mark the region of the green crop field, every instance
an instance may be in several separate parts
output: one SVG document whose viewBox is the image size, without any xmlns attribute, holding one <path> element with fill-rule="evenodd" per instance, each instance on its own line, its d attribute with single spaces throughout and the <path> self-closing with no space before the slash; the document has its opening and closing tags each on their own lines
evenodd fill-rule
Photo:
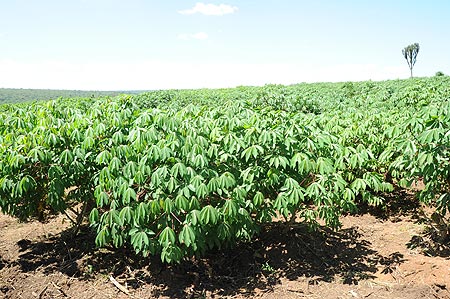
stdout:
<svg viewBox="0 0 450 299">
<path fill-rule="evenodd" d="M 48 100 L 62 98 L 96 98 L 108 96 L 115 96 L 126 93 L 127 94 L 135 94 L 143 92 L 135 91 L 91 91 L 69 90 L 60 90 L 38 89 L 20 89 L 0 88 L 0 104 L 6 104 L 28 102 L 35 101 Z"/>
<path fill-rule="evenodd" d="M 339 215 L 355 212 L 363 205 L 385 205 L 389 194 L 398 188 L 409 188 L 414 181 L 422 181 L 426 187 L 417 194 L 417 200 L 437 208 L 439 215 L 443 216 L 450 207 L 450 76 L 378 82 L 302 84 L 289 86 L 273 85 L 214 90 L 159 91 L 108 98 L 62 99 L 24 104 L 0 105 L 0 211 L 24 220 L 34 218 L 42 220 L 49 214 L 60 213 L 79 207 L 79 217 L 72 220 L 76 226 L 81 224 L 85 215 L 96 234 L 96 245 L 101 246 L 111 244 L 117 247 L 131 245 L 135 251 L 144 255 L 160 255 L 164 262 L 170 263 L 201 254 L 210 249 L 233 245 L 238 241 L 251 240 L 265 223 L 280 219 L 307 223 L 313 230 L 320 221 L 333 228 L 339 227 Z"/>
</svg>

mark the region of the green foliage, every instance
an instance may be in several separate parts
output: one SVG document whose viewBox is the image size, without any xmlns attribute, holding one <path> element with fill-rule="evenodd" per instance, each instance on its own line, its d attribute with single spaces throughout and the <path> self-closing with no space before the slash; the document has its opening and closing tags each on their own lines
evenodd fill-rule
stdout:
<svg viewBox="0 0 450 299">
<path fill-rule="evenodd" d="M 409 185 L 420 180 L 425 184 L 424 190 L 419 193 L 419 199 L 426 204 L 432 204 L 436 206 L 441 215 L 445 215 L 447 211 L 450 211 L 450 102 L 444 102 L 438 105 L 425 108 L 420 111 L 418 117 L 408 122 L 410 134 L 401 137 L 397 142 L 404 145 L 405 150 L 399 156 L 393 166 L 397 172 L 404 172 L 405 178 L 405 185 Z"/>
<path fill-rule="evenodd" d="M 60 100 L 19 105 L 0 105 L 0 208 L 4 212 L 24 220 L 35 217 L 42 220 L 48 212 L 57 213 L 82 203 L 96 236 L 96 246 L 112 245 L 118 247 L 128 244 L 142 255 L 159 255 L 164 262 L 173 263 L 191 256 L 199 255 L 210 249 L 231 246 L 239 241 L 249 240 L 258 233 L 261 226 L 278 218 L 302 221 L 315 228 L 321 218 L 329 227 L 337 228 L 341 213 L 355 211 L 360 204 L 384 205 L 383 195 L 393 190 L 393 181 L 385 179 L 387 173 L 397 182 L 406 184 L 422 178 L 427 187 L 420 195 L 421 200 L 435 204 L 443 214 L 449 207 L 448 170 L 450 81 L 447 76 L 403 81 L 372 82 L 282 86 L 275 85 L 221 90 L 161 91 L 132 96 L 98 99 Z"/>
<path fill-rule="evenodd" d="M 0 88 L 0 104 L 15 103 L 28 102 L 35 101 L 48 100 L 62 98 L 89 98 L 94 99 L 107 96 L 116 96 L 123 93 L 132 94 L 139 93 L 136 91 L 129 91 L 125 92 L 115 91 L 92 91 L 70 90 L 61 90 L 39 89 L 20 89 Z"/>
</svg>

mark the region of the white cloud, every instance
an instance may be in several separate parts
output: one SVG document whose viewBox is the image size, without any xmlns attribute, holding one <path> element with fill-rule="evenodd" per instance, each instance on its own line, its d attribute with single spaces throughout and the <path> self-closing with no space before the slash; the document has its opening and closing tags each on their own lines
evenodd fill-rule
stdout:
<svg viewBox="0 0 450 299">
<path fill-rule="evenodd" d="M 207 4 L 199 2 L 197 3 L 196 3 L 194 7 L 190 9 L 178 11 L 180 14 L 187 15 L 198 13 L 211 16 L 221 16 L 226 14 L 230 14 L 234 13 L 238 11 L 238 7 L 225 4 L 221 4 L 217 5 L 213 4 Z"/>
<path fill-rule="evenodd" d="M 199 33 L 189 34 L 183 33 L 178 35 L 178 38 L 182 40 L 190 40 L 194 39 L 199 40 L 205 40 L 208 38 L 208 34 L 204 32 L 197 32 Z"/>
<path fill-rule="evenodd" d="M 191 36 L 195 39 L 198 39 L 203 40 L 208 38 L 208 34 L 207 34 L 203 32 L 199 32 L 192 35 L 194 36 Z"/>
</svg>

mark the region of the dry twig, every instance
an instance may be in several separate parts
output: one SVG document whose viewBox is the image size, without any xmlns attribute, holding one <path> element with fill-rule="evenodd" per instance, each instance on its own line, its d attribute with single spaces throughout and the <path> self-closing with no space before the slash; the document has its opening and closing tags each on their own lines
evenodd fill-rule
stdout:
<svg viewBox="0 0 450 299">
<path fill-rule="evenodd" d="M 111 275 L 109 278 L 112 283 L 121 291 L 126 294 L 130 296 L 130 294 L 127 288 L 122 285 Z"/>
</svg>

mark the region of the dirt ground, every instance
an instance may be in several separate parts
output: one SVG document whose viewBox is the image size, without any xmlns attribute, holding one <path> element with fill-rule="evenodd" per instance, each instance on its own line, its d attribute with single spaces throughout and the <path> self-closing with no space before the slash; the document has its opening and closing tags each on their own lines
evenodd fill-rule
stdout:
<svg viewBox="0 0 450 299">
<path fill-rule="evenodd" d="M 342 228 L 337 231 L 322 229 L 316 232 L 309 232 L 301 224 L 289 228 L 279 222 L 265 228 L 260 236 L 252 243 L 240 244 L 235 248 L 212 252 L 203 258 L 172 266 L 163 265 L 157 258 L 143 258 L 135 256 L 129 250 L 95 249 L 92 236 L 86 228 L 74 238 L 70 233 L 69 225 L 62 215 L 44 224 L 36 222 L 20 223 L 6 215 L 0 215 L 0 298 L 29 298 L 38 299 L 61 298 L 302 298 L 401 298 L 406 299 L 445 298 L 450 299 L 450 255 L 448 247 L 433 241 L 433 227 L 429 219 L 430 213 L 410 200 L 404 199 L 382 211 L 367 211 L 358 215 L 349 215 L 342 217 Z M 109 277 L 114 278 L 123 291 L 113 284 Z"/>
</svg>

